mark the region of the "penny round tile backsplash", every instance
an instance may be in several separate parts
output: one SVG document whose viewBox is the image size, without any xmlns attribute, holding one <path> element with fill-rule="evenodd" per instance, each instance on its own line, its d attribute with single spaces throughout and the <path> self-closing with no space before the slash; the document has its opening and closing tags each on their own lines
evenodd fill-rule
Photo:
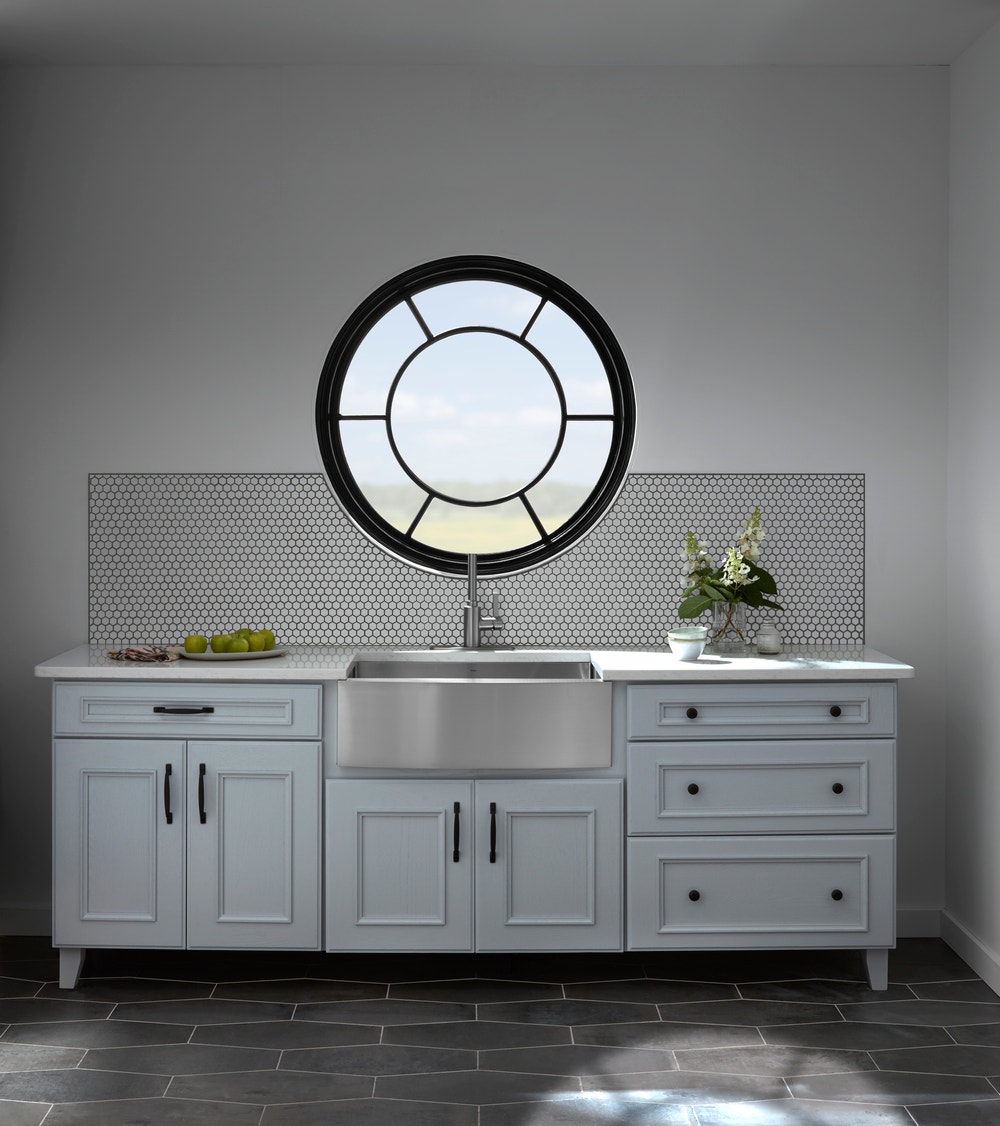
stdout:
<svg viewBox="0 0 1000 1126">
<path fill-rule="evenodd" d="M 270 626 L 282 644 L 459 645 L 466 584 L 460 577 L 431 575 L 394 559 L 361 535 L 342 513 L 321 473 L 93 473 L 89 481 L 89 633 L 93 644 L 175 643 L 191 632 L 223 632 L 245 626 Z M 682 547 L 688 529 L 707 542 L 712 559 L 720 563 L 755 506 L 760 506 L 765 536 L 760 563 L 775 577 L 783 612 L 750 611 L 751 629 L 767 615 L 774 618 L 787 644 L 840 645 L 864 641 L 864 474 L 631 474 L 602 524 L 560 558 L 523 574 L 480 581 L 481 602 L 497 591 L 506 627 L 491 642 L 514 646 L 665 648 L 667 630 L 677 624 Z"/>
</svg>

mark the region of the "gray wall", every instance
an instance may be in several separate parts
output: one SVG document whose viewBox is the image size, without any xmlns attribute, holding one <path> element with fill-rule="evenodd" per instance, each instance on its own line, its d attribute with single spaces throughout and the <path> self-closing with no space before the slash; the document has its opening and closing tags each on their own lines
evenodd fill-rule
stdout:
<svg viewBox="0 0 1000 1126">
<path fill-rule="evenodd" d="M 954 69 L 951 228 L 951 335 L 947 541 L 938 556 L 948 567 L 949 673 L 947 892 L 946 934 L 996 989 L 1000 990 L 1000 737 L 1000 647 L 992 614 L 980 612 L 991 600 L 994 578 L 1000 557 L 1000 502 L 996 496 L 1000 456 L 1000 198 L 1000 26 L 996 26 L 971 49 Z"/>
<path fill-rule="evenodd" d="M 941 68 L 775 69 L 135 69 L 6 72 L 0 88 L 0 343 L 4 622 L 0 749 L 0 857 L 0 920 L 4 928 L 33 930 L 48 900 L 48 685 L 32 678 L 32 665 L 87 638 L 86 488 L 88 471 L 315 471 L 311 410 L 319 369 L 335 331 L 357 302 L 386 278 L 424 259 L 476 251 L 520 258 L 566 278 L 604 313 L 629 355 L 640 401 L 636 472 L 853 472 L 867 475 L 867 641 L 918 666 L 920 678 L 902 687 L 899 898 L 913 927 L 934 927 L 943 901 L 944 656 L 926 641 L 944 632 L 943 544 L 946 439 L 948 71 Z"/>
</svg>

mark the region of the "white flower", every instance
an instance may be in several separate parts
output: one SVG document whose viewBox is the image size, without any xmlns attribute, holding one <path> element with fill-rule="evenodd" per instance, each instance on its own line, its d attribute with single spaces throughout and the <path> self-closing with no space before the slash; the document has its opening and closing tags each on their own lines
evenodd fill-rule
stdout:
<svg viewBox="0 0 1000 1126">
<path fill-rule="evenodd" d="M 746 585 L 756 580 L 749 577 L 751 569 L 737 549 L 729 548 L 727 554 L 727 559 L 724 565 L 724 572 L 722 580 L 725 585 L 736 588 Z"/>
</svg>

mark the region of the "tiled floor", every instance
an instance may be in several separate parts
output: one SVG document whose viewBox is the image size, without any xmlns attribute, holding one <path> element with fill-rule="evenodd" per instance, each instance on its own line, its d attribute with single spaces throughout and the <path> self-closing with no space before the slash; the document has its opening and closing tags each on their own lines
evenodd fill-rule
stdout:
<svg viewBox="0 0 1000 1126">
<path fill-rule="evenodd" d="M 1000 999 L 938 940 L 902 940 L 890 960 L 890 989 L 877 995 L 863 983 L 858 955 L 830 953 L 554 955 L 363 956 L 92 952 L 77 991 L 56 988 L 56 960 L 43 939 L 0 938 L 0 1122 L 5 1126 L 200 1126 L 557 1126 L 981 1126 L 1000 1123 Z"/>
</svg>

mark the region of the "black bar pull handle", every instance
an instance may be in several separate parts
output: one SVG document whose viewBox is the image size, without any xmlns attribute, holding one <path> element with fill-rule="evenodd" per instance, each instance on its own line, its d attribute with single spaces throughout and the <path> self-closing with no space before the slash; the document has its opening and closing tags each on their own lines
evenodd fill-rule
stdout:
<svg viewBox="0 0 1000 1126">
<path fill-rule="evenodd" d="M 453 840 L 453 862 L 458 863 L 460 859 L 460 802 L 455 800 L 453 808 L 454 817 Z"/>
<path fill-rule="evenodd" d="M 170 783 L 172 772 L 172 764 L 166 762 L 165 766 L 163 792 L 165 822 L 169 825 L 173 823 L 173 817 L 171 807 L 171 800 Z"/>
<path fill-rule="evenodd" d="M 490 802 L 490 814 L 491 818 L 490 825 L 490 848 L 489 861 L 491 864 L 496 863 L 496 842 L 497 830 L 496 823 L 497 807 L 495 802 Z"/>
<path fill-rule="evenodd" d="M 200 763 L 199 768 L 198 793 L 199 813 L 200 823 L 205 824 L 207 820 L 205 805 L 205 781 L 206 767 L 205 763 Z"/>
<path fill-rule="evenodd" d="M 173 715 L 187 715 L 214 714 L 214 706 L 181 706 L 154 706 L 152 710 L 154 714 Z"/>
</svg>

